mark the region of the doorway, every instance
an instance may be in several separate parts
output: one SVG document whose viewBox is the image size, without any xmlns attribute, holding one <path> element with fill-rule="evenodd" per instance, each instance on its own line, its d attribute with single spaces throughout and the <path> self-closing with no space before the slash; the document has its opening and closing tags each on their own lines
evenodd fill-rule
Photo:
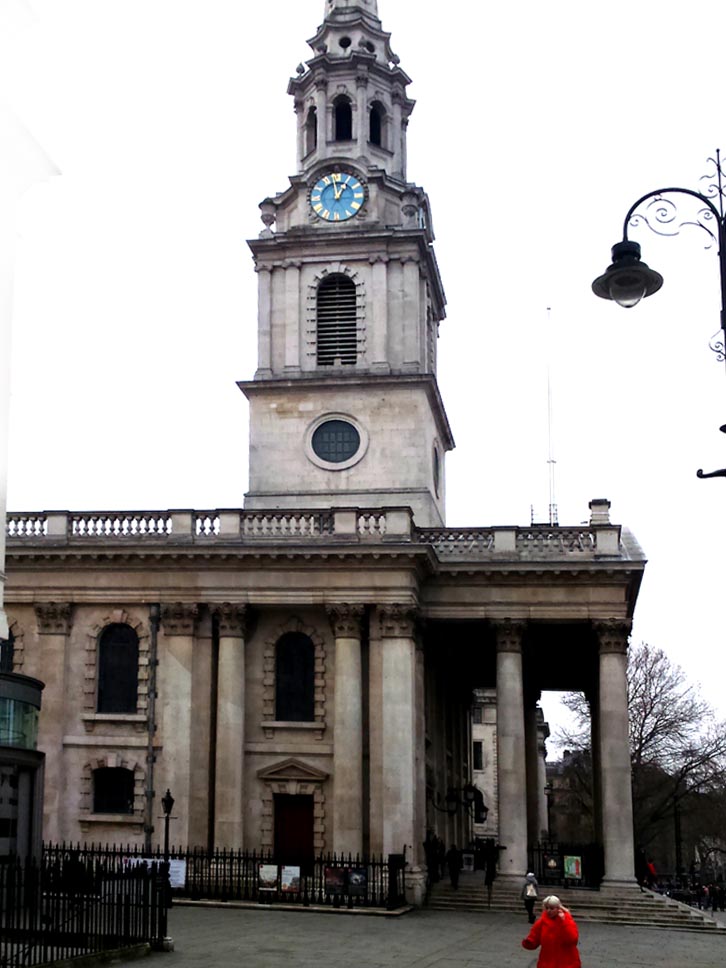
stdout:
<svg viewBox="0 0 726 968">
<path fill-rule="evenodd" d="M 302 873 L 311 874 L 314 861 L 314 797 L 309 795 L 274 794 L 274 852 L 277 863 L 301 867 Z"/>
</svg>

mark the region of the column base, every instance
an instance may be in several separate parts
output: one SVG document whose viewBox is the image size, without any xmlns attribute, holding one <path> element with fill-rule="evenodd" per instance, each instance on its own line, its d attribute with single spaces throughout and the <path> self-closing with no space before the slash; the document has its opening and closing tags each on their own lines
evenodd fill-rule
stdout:
<svg viewBox="0 0 726 968">
<path fill-rule="evenodd" d="M 618 893 L 634 891 L 639 891 L 640 889 L 635 877 L 629 878 L 609 878 L 605 877 L 601 883 L 600 888 L 601 893 Z"/>
<path fill-rule="evenodd" d="M 418 867 L 405 869 L 405 881 L 406 899 L 407 903 L 419 908 L 423 906 L 425 898 L 426 888 L 426 873 L 424 869 Z"/>
</svg>

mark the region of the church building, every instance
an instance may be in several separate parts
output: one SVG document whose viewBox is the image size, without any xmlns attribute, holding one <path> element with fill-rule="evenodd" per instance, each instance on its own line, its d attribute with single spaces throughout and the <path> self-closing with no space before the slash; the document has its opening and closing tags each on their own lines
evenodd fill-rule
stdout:
<svg viewBox="0 0 726 968">
<path fill-rule="evenodd" d="M 12 512 L 8 514 L 6 601 L 15 671 L 45 682 L 37 745 L 45 755 L 44 839 L 158 844 L 160 797 L 169 788 L 175 798 L 173 840 L 179 844 L 272 850 L 289 864 L 329 851 L 366 855 L 405 852 L 410 898 L 421 901 L 425 876 L 424 840 L 430 830 L 449 843 L 467 844 L 475 829 L 464 798 L 472 783 L 488 812 L 480 831 L 499 838 L 501 877 L 521 878 L 544 824 L 542 690 L 583 690 L 591 703 L 597 839 L 604 847 L 605 885 L 634 885 L 626 668 L 629 631 L 645 560 L 631 533 L 610 520 L 608 501 L 592 500 L 587 525 L 445 527 L 446 457 L 455 445 L 437 380 L 437 344 L 447 302 L 435 255 L 430 202 L 425 190 L 409 179 L 406 140 L 414 105 L 407 92 L 409 80 L 380 21 L 377 0 L 325 0 L 322 23 L 309 43 L 313 55 L 288 84 L 295 109 L 298 164 L 286 187 L 261 201 L 262 232 L 250 242 L 259 286 L 257 369 L 238 384 L 249 401 L 249 489 L 242 508 L 132 512 Z M 472 763 L 472 708 L 483 707 L 489 779 L 479 785 Z"/>
</svg>

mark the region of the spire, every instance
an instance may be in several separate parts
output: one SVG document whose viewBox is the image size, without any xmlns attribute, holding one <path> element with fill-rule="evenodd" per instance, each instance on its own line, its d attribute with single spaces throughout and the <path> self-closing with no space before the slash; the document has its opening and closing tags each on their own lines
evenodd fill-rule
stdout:
<svg viewBox="0 0 726 968">
<path fill-rule="evenodd" d="M 325 0 L 325 17 L 326 19 L 338 10 L 348 10 L 346 9 L 357 7 L 362 9 L 376 18 L 378 18 L 378 5 L 377 0 Z"/>
</svg>

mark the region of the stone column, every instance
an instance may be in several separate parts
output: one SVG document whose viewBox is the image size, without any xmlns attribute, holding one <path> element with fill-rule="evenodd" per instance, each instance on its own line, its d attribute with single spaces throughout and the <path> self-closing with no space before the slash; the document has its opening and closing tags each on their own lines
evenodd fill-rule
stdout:
<svg viewBox="0 0 726 968">
<path fill-rule="evenodd" d="M 332 124 L 332 106 L 330 109 L 327 102 L 327 89 L 328 83 L 326 78 L 321 78 L 316 81 L 314 95 L 315 99 L 318 129 L 318 141 L 319 157 L 327 157 L 328 152 L 327 145 L 333 139 Z"/>
<path fill-rule="evenodd" d="M 418 688 L 417 649 L 415 638 L 416 608 L 407 604 L 391 604 L 378 608 L 378 618 L 382 673 L 381 703 L 382 735 L 382 787 L 383 854 L 400 853 L 405 849 L 412 865 L 407 872 L 407 886 L 412 903 L 422 903 L 426 875 L 416 863 L 420 844 L 425 837 L 425 819 L 419 816 L 418 807 L 426 793 L 418 790 L 422 774 L 419 768 L 422 752 L 417 749 L 419 739 L 417 703 Z"/>
<path fill-rule="evenodd" d="M 499 843 L 507 849 L 501 852 L 499 868 L 501 875 L 512 878 L 523 878 L 526 872 L 527 856 L 527 822 L 524 715 L 522 663 L 522 638 L 526 625 L 521 622 L 505 621 L 495 625 L 497 645 L 497 729 L 499 796 Z"/>
<path fill-rule="evenodd" d="M 338 604 L 327 607 L 328 614 L 335 640 L 334 743 L 333 852 L 338 853 L 362 854 L 363 846 L 362 836 L 363 828 L 362 804 L 363 792 L 363 734 L 361 628 L 364 606 L 357 604 Z"/>
<path fill-rule="evenodd" d="M 65 806 L 60 794 L 67 789 L 63 742 L 65 733 L 66 685 L 66 648 L 71 626 L 71 604 L 53 602 L 34 605 L 39 639 L 40 673 L 45 685 L 39 722 L 38 749 L 46 754 L 45 765 L 45 788 L 43 806 L 43 840 L 56 842 L 66 839 L 70 832 L 65 825 Z"/>
<path fill-rule="evenodd" d="M 306 115 L 304 102 L 296 97 L 294 104 L 294 109 L 297 121 L 297 153 L 298 165 L 297 170 L 301 171 L 303 167 L 303 159 L 306 155 L 305 128 Z"/>
<path fill-rule="evenodd" d="M 404 141 L 405 137 L 403 129 L 402 119 L 403 115 L 402 108 L 402 103 L 404 95 L 402 88 L 395 88 L 392 94 L 393 108 L 393 116 L 391 140 L 388 146 L 393 150 L 393 172 L 400 175 L 405 179 L 406 170 L 405 147 Z"/>
<path fill-rule="evenodd" d="M 245 646 L 247 611 L 246 605 L 226 603 L 212 607 L 212 614 L 218 624 L 219 642 L 216 701 L 217 705 L 215 757 L 215 794 L 214 839 L 216 848 L 242 848 L 244 844 L 244 813 L 245 805 L 244 786 L 245 698 Z"/>
<path fill-rule="evenodd" d="M 549 724 L 544 721 L 544 714 L 541 708 L 537 709 L 537 734 L 538 738 L 537 749 L 537 766 L 538 770 L 537 781 L 537 801 L 538 805 L 537 818 L 537 837 L 540 841 L 549 837 L 546 786 L 547 781 L 546 772 L 546 758 L 547 752 L 546 741 L 550 734 Z"/>
<path fill-rule="evenodd" d="M 633 821 L 628 702 L 627 697 L 627 654 L 630 623 L 610 621 L 596 624 L 595 629 L 599 644 L 599 693 L 598 714 L 604 858 L 605 874 L 602 886 L 635 886 L 634 867 Z"/>
<path fill-rule="evenodd" d="M 525 768 L 526 772 L 527 810 L 527 843 L 534 845 L 539 841 L 539 783 L 538 746 L 538 708 L 533 696 L 532 701 L 525 706 L 525 751 L 526 757 Z"/>
<path fill-rule="evenodd" d="M 162 749 L 156 783 L 157 803 L 168 787 L 175 799 L 170 838 L 172 844 L 188 845 L 190 828 L 191 760 L 191 736 L 193 720 L 192 687 L 193 655 L 195 628 L 199 607 L 189 602 L 161 605 L 161 622 L 164 640 L 160 643 L 157 682 L 160 710 Z"/>
</svg>

